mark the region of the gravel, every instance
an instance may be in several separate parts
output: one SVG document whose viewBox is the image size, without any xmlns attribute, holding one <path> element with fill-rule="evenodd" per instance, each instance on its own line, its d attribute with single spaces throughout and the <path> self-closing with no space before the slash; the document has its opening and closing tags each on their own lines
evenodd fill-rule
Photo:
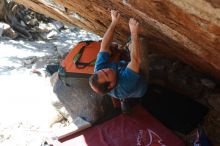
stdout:
<svg viewBox="0 0 220 146">
<path fill-rule="evenodd" d="M 0 37 L 0 95 L 0 113 L 1 117 L 0 126 L 0 145 L 9 146 L 40 146 L 43 142 L 46 139 L 54 136 L 54 131 L 58 130 L 68 124 L 60 119 L 60 115 L 52 105 L 52 101 L 56 99 L 49 81 L 49 77 L 46 76 L 45 70 L 46 64 L 57 64 L 65 53 L 69 51 L 76 43 L 82 40 L 99 40 L 100 37 L 89 32 L 73 27 L 66 27 L 67 28 L 56 34 L 55 33 L 52 39 L 41 41 L 12 40 L 8 38 Z"/>
</svg>

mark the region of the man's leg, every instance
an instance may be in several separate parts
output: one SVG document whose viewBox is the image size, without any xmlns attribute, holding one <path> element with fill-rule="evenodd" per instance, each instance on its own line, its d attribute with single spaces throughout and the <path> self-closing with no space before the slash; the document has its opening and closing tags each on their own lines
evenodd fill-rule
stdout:
<svg viewBox="0 0 220 146">
<path fill-rule="evenodd" d="M 121 106 L 121 110 L 123 114 L 129 114 L 131 112 L 131 108 L 128 102 L 128 99 L 122 99 L 120 100 Z"/>
</svg>

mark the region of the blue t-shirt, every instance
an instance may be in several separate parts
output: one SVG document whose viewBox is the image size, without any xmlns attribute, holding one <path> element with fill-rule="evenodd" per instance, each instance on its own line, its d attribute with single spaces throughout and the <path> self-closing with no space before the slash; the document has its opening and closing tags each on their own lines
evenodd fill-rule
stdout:
<svg viewBox="0 0 220 146">
<path fill-rule="evenodd" d="M 117 85 L 108 93 L 109 95 L 120 99 L 127 98 L 136 98 L 141 97 L 146 93 L 147 89 L 147 83 L 146 83 L 141 75 L 135 72 L 128 68 L 127 69 L 127 65 L 128 63 L 124 61 L 121 61 L 117 63 L 109 62 L 110 54 L 107 52 L 99 52 L 97 56 L 97 58 L 95 66 L 95 72 L 102 69 L 106 68 L 110 68 L 114 69 L 117 73 Z"/>
</svg>

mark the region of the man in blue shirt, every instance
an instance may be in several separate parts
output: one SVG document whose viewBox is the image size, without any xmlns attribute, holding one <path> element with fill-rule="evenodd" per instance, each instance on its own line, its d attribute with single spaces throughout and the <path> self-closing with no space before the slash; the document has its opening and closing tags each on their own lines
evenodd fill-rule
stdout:
<svg viewBox="0 0 220 146">
<path fill-rule="evenodd" d="M 116 26 L 119 20 L 120 15 L 116 10 L 111 10 L 112 21 L 109 27 L 103 37 L 101 44 L 100 52 L 98 53 L 96 62 L 95 67 L 95 73 L 91 76 L 89 81 L 91 87 L 95 92 L 105 94 L 109 94 L 109 95 L 119 99 L 134 98 L 139 98 L 143 96 L 147 90 L 147 84 L 143 77 L 140 73 L 141 55 L 142 44 L 140 39 L 138 29 L 139 31 L 139 23 L 135 19 L 131 18 L 129 21 L 129 26 L 131 34 L 131 42 L 129 46 L 130 54 L 130 62 L 120 61 L 116 63 L 109 61 L 112 52 L 110 46 Z"/>
</svg>

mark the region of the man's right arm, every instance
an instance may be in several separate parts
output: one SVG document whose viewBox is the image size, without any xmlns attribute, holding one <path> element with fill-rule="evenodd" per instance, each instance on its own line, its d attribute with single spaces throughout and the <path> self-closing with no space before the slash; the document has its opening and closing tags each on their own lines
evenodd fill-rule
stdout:
<svg viewBox="0 0 220 146">
<path fill-rule="evenodd" d="M 137 73 L 139 73 L 140 69 L 140 65 L 141 61 L 140 57 L 141 57 L 140 53 L 141 45 L 138 32 L 139 27 L 139 23 L 134 19 L 132 17 L 129 21 L 129 25 L 131 33 L 131 46 L 132 48 L 130 50 L 131 61 L 129 63 L 127 67 L 133 71 Z"/>
<path fill-rule="evenodd" d="M 112 21 L 110 25 L 104 35 L 101 43 L 101 47 L 100 52 L 109 52 L 111 55 L 111 51 L 109 47 L 112 40 L 113 40 L 113 36 L 115 29 L 116 26 L 119 20 L 120 15 L 119 12 L 115 11 L 116 10 L 111 10 L 111 13 Z"/>
</svg>

